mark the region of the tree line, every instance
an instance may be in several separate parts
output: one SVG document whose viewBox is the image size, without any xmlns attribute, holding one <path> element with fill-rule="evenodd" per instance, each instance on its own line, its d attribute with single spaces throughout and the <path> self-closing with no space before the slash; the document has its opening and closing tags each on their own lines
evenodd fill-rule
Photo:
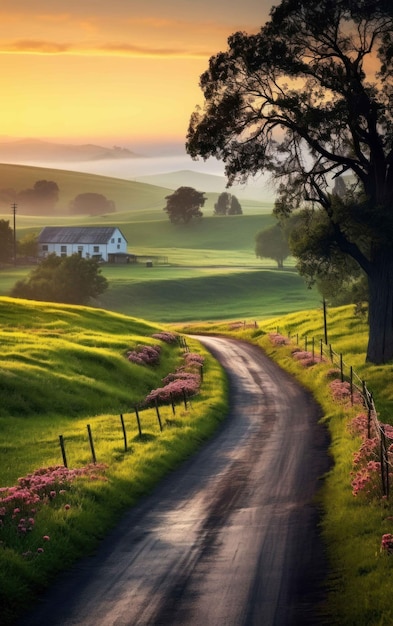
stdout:
<svg viewBox="0 0 393 626">
<path fill-rule="evenodd" d="M 166 212 L 171 222 L 175 224 L 182 223 L 187 224 L 193 219 L 199 219 L 203 217 L 202 208 L 206 201 L 205 193 L 198 191 L 191 187 L 181 186 L 171 194 L 165 197 L 166 201 L 166 205 L 163 210 Z M 214 205 L 214 215 L 222 216 L 227 215 L 240 215 L 243 213 L 241 205 L 236 196 L 227 192 L 222 192 L 218 197 L 217 201 Z"/>
<path fill-rule="evenodd" d="M 22 214 L 41 215 L 52 215 L 56 211 L 59 200 L 60 192 L 58 185 L 55 181 L 45 180 L 37 180 L 31 188 L 27 188 L 20 191 L 10 188 L 0 189 L 0 205 L 8 208 L 15 203 L 18 208 L 18 212 Z M 77 195 L 71 200 L 66 208 L 69 214 L 100 215 L 115 212 L 117 207 L 114 202 L 106 198 L 103 194 L 92 192 L 84 192 Z"/>
</svg>

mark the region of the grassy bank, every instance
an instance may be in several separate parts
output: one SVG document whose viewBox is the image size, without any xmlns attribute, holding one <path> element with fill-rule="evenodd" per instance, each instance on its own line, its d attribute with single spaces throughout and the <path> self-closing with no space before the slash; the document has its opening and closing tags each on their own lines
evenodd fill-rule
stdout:
<svg viewBox="0 0 393 626">
<path fill-rule="evenodd" d="M 91 550 L 125 510 L 151 489 L 161 477 L 199 446 L 216 428 L 226 411 L 225 382 L 221 369 L 201 347 L 190 344 L 205 359 L 203 386 L 191 404 L 177 404 L 175 416 L 170 405 L 160 407 L 161 431 L 155 409 L 139 409 L 140 433 L 134 408 L 150 390 L 162 387 L 162 378 L 183 364 L 183 352 L 178 343 L 170 344 L 152 335 L 160 335 L 162 327 L 145 321 L 86 307 L 61 306 L 0 298 L 1 380 L 2 402 L 0 410 L 0 474 L 4 509 L 0 508 L 0 600 L 2 624 L 12 623 L 16 615 L 33 601 L 35 594 L 49 584 L 54 575 Z M 161 346 L 159 363 L 153 366 L 130 362 L 125 355 L 139 346 L 157 346 Z M 63 436 L 69 472 L 65 477 L 48 468 L 63 464 L 59 435 Z M 91 467 L 92 455 L 87 428 L 91 430 L 97 465 Z M 16 491 L 3 489 L 15 485 L 20 477 L 26 478 Z M 128 442 L 126 450 L 120 418 L 122 413 Z M 40 469 L 38 476 L 26 477 Z"/>
<path fill-rule="evenodd" d="M 344 399 L 335 399 L 328 384 L 341 376 L 329 361 L 305 367 L 292 355 L 297 346 L 296 335 L 300 338 L 298 348 L 304 352 L 307 335 L 309 352 L 312 336 L 316 341 L 316 355 L 319 350 L 319 341 L 324 339 L 323 318 L 320 309 L 262 320 L 258 329 L 240 324 L 236 329 L 228 323 L 192 324 L 181 327 L 182 331 L 193 333 L 220 333 L 239 337 L 260 345 L 268 354 L 312 392 L 324 411 L 324 422 L 331 435 L 330 451 L 334 464 L 323 482 L 319 497 L 323 510 L 322 530 L 326 543 L 331 569 L 331 574 L 327 582 L 328 604 L 325 608 L 326 623 L 342 626 L 387 626 L 393 624 L 393 610 L 391 604 L 391 578 L 393 571 L 393 557 L 380 547 L 383 534 L 393 533 L 393 506 L 391 500 L 381 496 L 380 471 L 370 471 L 362 458 L 355 466 L 354 455 L 358 455 L 362 442 L 360 435 L 353 431 L 353 419 L 365 413 L 362 404 L 352 405 Z M 367 328 L 365 320 L 354 316 L 352 307 L 341 307 L 328 311 L 328 339 L 337 353 L 343 355 L 345 367 L 352 367 L 373 393 L 379 419 L 382 423 L 392 424 L 393 396 L 392 365 L 374 366 L 365 362 L 367 339 Z M 290 345 L 276 346 L 268 335 L 278 331 L 285 337 L 292 336 Z M 364 487 L 353 496 L 355 473 L 361 470 Z M 378 452 L 374 458 L 371 454 L 371 463 L 378 462 Z"/>
</svg>

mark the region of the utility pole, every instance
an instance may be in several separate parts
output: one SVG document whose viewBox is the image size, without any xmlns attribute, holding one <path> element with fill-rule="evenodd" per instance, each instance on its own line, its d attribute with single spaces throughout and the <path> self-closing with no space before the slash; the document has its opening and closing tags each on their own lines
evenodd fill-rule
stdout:
<svg viewBox="0 0 393 626">
<path fill-rule="evenodd" d="M 16 213 L 17 205 L 15 202 L 10 206 L 13 210 L 13 251 L 14 265 L 16 265 Z"/>
</svg>

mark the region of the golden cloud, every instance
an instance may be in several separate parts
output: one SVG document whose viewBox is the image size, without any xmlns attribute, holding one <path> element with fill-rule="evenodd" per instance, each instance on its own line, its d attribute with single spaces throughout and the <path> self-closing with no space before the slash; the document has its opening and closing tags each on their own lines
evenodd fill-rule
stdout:
<svg viewBox="0 0 393 626">
<path fill-rule="evenodd" d="M 70 52 L 71 48 L 70 44 L 53 42 L 41 40 L 18 40 L 12 42 L 0 44 L 0 53 L 15 53 L 54 54 L 65 53 Z"/>
<path fill-rule="evenodd" d="M 61 43 L 45 40 L 24 39 L 0 43 L 0 53 L 38 54 L 51 55 L 63 54 L 70 55 L 96 55 L 119 56 L 144 57 L 188 58 L 205 58 L 213 53 L 208 50 L 179 48 L 175 47 L 159 47 L 141 46 L 125 43 L 115 43 L 111 42 L 99 44 L 82 45 L 78 45 L 70 43 Z"/>
</svg>

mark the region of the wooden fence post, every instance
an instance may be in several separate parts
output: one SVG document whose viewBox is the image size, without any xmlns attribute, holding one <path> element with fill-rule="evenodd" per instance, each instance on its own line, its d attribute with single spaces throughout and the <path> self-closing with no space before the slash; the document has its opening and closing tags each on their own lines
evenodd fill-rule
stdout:
<svg viewBox="0 0 393 626">
<path fill-rule="evenodd" d="M 175 405 L 173 395 L 174 394 L 170 393 L 170 400 L 171 402 L 173 415 L 175 415 Z"/>
<path fill-rule="evenodd" d="M 159 410 L 158 401 L 156 397 L 155 400 L 155 405 L 157 417 L 160 429 L 161 433 L 163 429 L 160 414 Z"/>
<path fill-rule="evenodd" d="M 87 428 L 88 434 L 91 451 L 92 455 L 93 463 L 96 464 L 96 457 L 93 440 L 91 429 L 90 425 L 88 423 Z"/>
<path fill-rule="evenodd" d="M 137 423 L 139 434 L 140 437 L 142 437 L 142 432 L 140 420 L 138 409 L 135 405 L 134 410 L 135 408 L 135 412 Z"/>
<path fill-rule="evenodd" d="M 381 425 L 380 448 L 380 462 L 381 474 L 382 492 L 385 497 L 386 495 L 386 485 L 385 468 L 386 470 L 385 463 L 385 456 L 384 452 L 386 445 L 384 426 L 382 425 Z"/>
<path fill-rule="evenodd" d="M 184 404 L 185 409 L 187 409 L 187 396 L 185 388 L 183 386 L 182 391 L 182 392 Z"/>
<path fill-rule="evenodd" d="M 312 357 L 314 361 L 315 355 L 315 339 L 313 336 L 312 341 Z"/>
<path fill-rule="evenodd" d="M 124 447 L 126 453 L 127 451 L 127 438 L 125 426 L 123 416 L 124 415 L 120 414 L 120 419 L 123 433 L 124 443 Z"/>
<path fill-rule="evenodd" d="M 66 455 L 64 441 L 63 435 L 59 435 L 59 439 L 62 455 L 63 463 L 64 467 L 68 468 L 67 460 Z"/>
</svg>

